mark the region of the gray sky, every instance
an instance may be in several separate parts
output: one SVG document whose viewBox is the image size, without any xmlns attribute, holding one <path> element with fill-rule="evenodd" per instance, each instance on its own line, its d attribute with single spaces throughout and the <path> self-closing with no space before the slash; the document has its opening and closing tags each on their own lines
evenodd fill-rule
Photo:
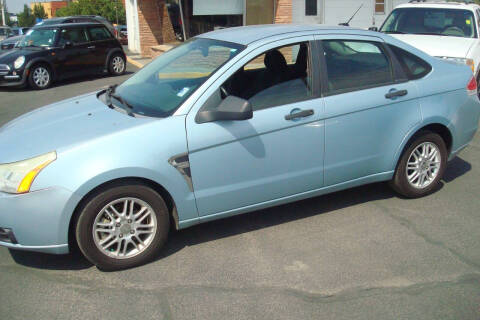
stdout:
<svg viewBox="0 0 480 320">
<path fill-rule="evenodd" d="M 24 4 L 29 4 L 30 2 L 30 0 L 6 0 L 6 2 L 9 12 L 14 13 L 18 13 L 22 11 L 23 9 Z"/>
</svg>

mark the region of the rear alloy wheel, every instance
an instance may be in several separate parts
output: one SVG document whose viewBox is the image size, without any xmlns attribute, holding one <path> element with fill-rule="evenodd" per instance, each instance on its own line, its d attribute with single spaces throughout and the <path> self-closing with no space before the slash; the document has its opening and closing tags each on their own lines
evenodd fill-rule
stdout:
<svg viewBox="0 0 480 320">
<path fill-rule="evenodd" d="M 424 196 L 429 194 L 436 190 L 445 171 L 447 164 L 447 149 L 444 141 L 438 134 L 430 132 L 421 132 L 409 146 L 402 156 L 396 170 L 395 175 L 391 183 L 395 191 L 408 198 L 415 198 Z"/>
<path fill-rule="evenodd" d="M 116 76 L 124 74 L 126 70 L 126 64 L 125 59 L 122 55 L 118 54 L 114 54 L 111 58 L 109 64 L 109 73 Z"/>
<path fill-rule="evenodd" d="M 32 88 L 40 90 L 48 88 L 51 84 L 52 80 L 52 76 L 50 70 L 47 66 L 43 65 L 37 65 L 32 68 L 31 69 L 29 75 L 29 83 Z"/>
<path fill-rule="evenodd" d="M 170 224 L 168 210 L 163 200 L 154 190 L 142 184 L 119 184 L 100 192 L 87 203 L 80 214 L 76 228 L 76 236 L 79 247 L 83 254 L 94 264 L 101 269 L 108 270 L 122 269 L 136 266 L 146 263 L 156 255 L 164 244 L 167 238 Z"/>
</svg>

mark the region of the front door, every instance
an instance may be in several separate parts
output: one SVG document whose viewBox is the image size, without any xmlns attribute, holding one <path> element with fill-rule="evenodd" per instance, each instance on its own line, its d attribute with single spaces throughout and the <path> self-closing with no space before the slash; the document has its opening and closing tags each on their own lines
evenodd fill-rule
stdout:
<svg viewBox="0 0 480 320">
<path fill-rule="evenodd" d="M 228 212 L 317 189 L 323 186 L 324 125 L 323 118 L 324 108 L 323 101 L 319 96 L 317 77 L 312 70 L 318 70 L 318 66 L 312 59 L 311 37 L 302 37 L 295 40 L 283 40 L 255 50 L 237 63 L 238 67 L 234 68 L 209 89 L 188 114 L 186 123 L 190 166 L 199 215 L 204 216 Z M 227 94 L 249 100 L 254 110 L 252 119 L 241 121 L 222 121 L 210 123 L 196 123 L 195 118 L 198 111 L 208 108 L 216 108 Z"/>
<path fill-rule="evenodd" d="M 71 27 L 62 29 L 59 40 L 58 45 L 60 48 L 57 52 L 57 60 L 59 64 L 58 69 L 59 76 L 63 77 L 83 74 L 92 69 L 93 58 L 87 36 L 86 31 L 83 27 L 75 28 Z"/>
</svg>

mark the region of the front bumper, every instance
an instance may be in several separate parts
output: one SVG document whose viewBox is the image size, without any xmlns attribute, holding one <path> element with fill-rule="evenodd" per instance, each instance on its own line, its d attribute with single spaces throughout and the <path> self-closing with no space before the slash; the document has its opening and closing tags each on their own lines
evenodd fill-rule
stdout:
<svg viewBox="0 0 480 320">
<path fill-rule="evenodd" d="M 6 87 L 21 86 L 25 84 L 28 76 L 26 71 L 25 69 L 23 70 L 0 70 L 0 87 Z"/>
<path fill-rule="evenodd" d="M 69 191 L 63 188 L 57 187 L 18 195 L 0 193 L 0 229 L 7 230 L 13 235 L 15 242 L 8 238 L 0 238 L 0 246 L 22 250 L 34 251 L 57 254 L 63 254 L 68 253 L 68 232 L 70 218 L 73 211 L 72 203 L 78 203 L 78 199 Z"/>
</svg>

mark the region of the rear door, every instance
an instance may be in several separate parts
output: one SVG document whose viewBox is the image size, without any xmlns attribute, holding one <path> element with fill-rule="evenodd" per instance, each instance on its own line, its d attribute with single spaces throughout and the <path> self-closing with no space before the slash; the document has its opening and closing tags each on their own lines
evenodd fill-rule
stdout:
<svg viewBox="0 0 480 320">
<path fill-rule="evenodd" d="M 361 178 L 374 179 L 379 175 L 389 176 L 393 169 L 392 165 L 394 157 L 404 137 L 421 119 L 417 88 L 413 82 L 409 81 L 392 53 L 380 38 L 351 36 L 322 36 L 320 44 L 324 52 L 321 57 L 324 72 L 323 83 L 325 103 L 325 187 Z"/>
<path fill-rule="evenodd" d="M 110 48 L 112 48 L 114 39 L 113 37 L 106 27 L 102 26 L 92 26 L 88 28 L 89 37 L 91 42 L 90 46 L 92 50 L 94 57 L 95 65 L 97 68 L 102 69 L 105 67 L 108 54 Z"/>
</svg>

